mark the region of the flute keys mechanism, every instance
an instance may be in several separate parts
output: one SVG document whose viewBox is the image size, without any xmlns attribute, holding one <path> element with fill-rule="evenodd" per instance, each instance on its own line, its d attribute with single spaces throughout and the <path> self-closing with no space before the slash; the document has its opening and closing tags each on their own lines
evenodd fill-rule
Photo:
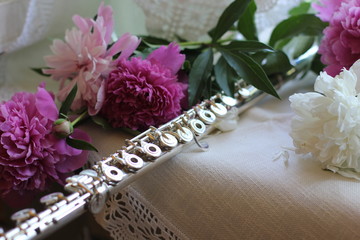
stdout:
<svg viewBox="0 0 360 240">
<path fill-rule="evenodd" d="M 137 170 L 143 167 L 144 163 L 142 159 L 138 156 L 134 154 L 130 154 L 125 152 L 126 151 L 122 151 L 122 156 L 125 161 L 126 165 L 126 167 L 130 170 Z"/>
<path fill-rule="evenodd" d="M 18 225 L 19 224 L 26 220 L 27 220 L 37 215 L 35 209 L 31 208 L 27 208 L 19 211 L 15 213 L 11 216 L 11 220 L 16 221 Z"/>
<path fill-rule="evenodd" d="M 64 197 L 63 193 L 59 192 L 55 192 L 44 196 L 40 199 L 40 202 L 43 204 L 45 204 L 45 206 L 49 206 L 58 202 L 59 200 L 64 199 Z"/>
<path fill-rule="evenodd" d="M 109 191 L 108 187 L 106 183 L 102 183 L 101 185 L 97 187 L 95 186 L 94 185 L 95 195 L 93 195 L 90 201 L 89 206 L 90 211 L 94 214 L 98 214 L 102 210 L 105 205 L 109 192 Z"/>
<path fill-rule="evenodd" d="M 91 177 L 98 177 L 98 173 L 94 170 L 90 169 L 84 169 L 86 170 L 82 170 L 79 174 L 80 175 L 85 175 Z"/>
<path fill-rule="evenodd" d="M 228 112 L 226 108 L 226 107 L 219 103 L 211 103 L 210 108 L 211 111 L 218 117 L 224 117 L 227 113 Z"/>
<path fill-rule="evenodd" d="M 204 133 L 206 131 L 206 127 L 204 123 L 201 121 L 197 119 L 192 119 L 188 121 L 188 123 L 190 127 L 194 132 L 196 135 L 200 135 Z"/>
<path fill-rule="evenodd" d="M 122 180 L 125 175 L 125 173 L 118 168 L 113 166 L 111 166 L 105 165 L 107 166 L 103 166 L 103 172 L 107 179 L 111 181 L 118 182 Z"/>
<path fill-rule="evenodd" d="M 165 133 L 167 132 L 160 134 L 160 140 L 159 138 L 160 144 L 164 147 L 175 148 L 178 144 L 178 139 L 177 141 L 176 137 L 169 133 Z"/>
<path fill-rule="evenodd" d="M 176 132 L 177 132 L 178 135 L 181 140 L 186 143 L 191 142 L 193 140 L 194 136 L 192 132 L 189 128 L 181 126 L 179 126 Z"/>
<path fill-rule="evenodd" d="M 236 106 L 237 103 L 238 105 L 238 101 L 234 98 L 228 96 L 222 95 L 220 98 L 223 103 L 230 107 L 232 107 Z"/>
<path fill-rule="evenodd" d="M 146 141 L 141 141 L 141 143 L 140 143 L 144 153 L 149 156 L 155 158 L 159 157 L 160 156 L 162 152 L 160 148 L 156 145 L 152 143 L 144 142 Z"/>
<path fill-rule="evenodd" d="M 209 125 L 215 122 L 216 121 L 216 117 L 214 113 L 208 110 L 200 109 L 197 112 L 197 113 L 199 117 L 205 124 L 209 124 Z"/>
</svg>

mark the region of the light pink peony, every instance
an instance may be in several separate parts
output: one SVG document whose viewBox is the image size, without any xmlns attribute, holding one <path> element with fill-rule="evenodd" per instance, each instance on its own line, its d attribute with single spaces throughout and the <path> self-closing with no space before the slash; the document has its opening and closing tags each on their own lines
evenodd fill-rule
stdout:
<svg viewBox="0 0 360 240">
<path fill-rule="evenodd" d="M 87 159 L 87 151 L 78 150 L 71 147 L 66 144 L 65 139 L 56 138 L 52 133 L 53 122 L 57 119 L 59 113 L 54 102 L 53 96 L 46 91 L 44 87 L 40 86 L 35 94 L 24 92 L 16 93 L 9 101 L 0 103 L 0 196 L 13 205 L 31 200 L 29 196 L 37 192 L 44 190 L 51 181 L 62 183 L 66 174 L 83 166 Z M 89 136 L 85 133 L 76 129 L 72 135 L 75 138 L 90 141 Z"/>
<path fill-rule="evenodd" d="M 108 49 L 108 45 L 111 41 L 111 35 L 113 32 L 113 15 L 111 6 L 104 6 L 103 2 L 99 7 L 96 20 L 88 18 L 83 18 L 77 15 L 72 18 L 78 29 L 67 30 L 65 36 L 65 41 L 59 40 L 54 40 L 51 50 L 55 54 L 44 58 L 49 69 L 45 69 L 44 73 L 49 74 L 55 79 L 61 81 L 60 90 L 58 94 L 59 100 L 63 102 L 74 85 L 78 83 L 78 92 L 72 106 L 72 110 L 78 110 L 86 106 L 90 115 L 95 115 L 100 109 L 104 100 L 104 92 L 106 83 L 105 79 L 115 64 L 113 60 L 114 55 L 121 52 L 117 60 L 128 58 L 139 45 L 140 41 L 137 37 L 126 33 Z M 70 84 L 66 81 L 71 78 Z"/>
<path fill-rule="evenodd" d="M 320 0 L 321 4 L 319 4 L 313 3 L 312 6 L 314 9 L 318 11 L 317 17 L 318 16 L 322 21 L 326 22 L 329 22 L 331 19 L 334 13 L 335 12 L 339 9 L 343 0 Z"/>
<path fill-rule="evenodd" d="M 176 44 L 172 43 L 168 46 L 163 46 L 153 52 L 145 59 L 134 57 L 129 60 L 124 59 L 119 62 L 116 70 L 112 71 L 109 75 L 105 103 L 100 113 L 103 116 L 108 120 L 113 127 L 125 127 L 142 130 L 150 126 L 157 126 L 170 120 L 179 115 L 181 108 L 180 102 L 185 96 L 183 92 L 187 85 L 179 82 L 177 74 L 185 59 L 184 55 L 179 53 L 180 49 Z"/>
<path fill-rule="evenodd" d="M 326 66 L 325 71 L 332 76 L 337 75 L 341 70 L 343 68 L 349 69 L 354 62 L 360 58 L 360 1 L 356 0 L 348 0 L 346 1 L 342 1 L 341 5 L 338 7 L 340 1 L 337 1 L 335 5 L 330 5 L 328 9 L 324 6 L 322 11 L 320 12 L 319 16 L 326 20 L 329 19 L 329 26 L 324 29 L 324 36 L 318 51 L 322 55 L 321 60 Z M 324 0 L 323 3 L 331 2 L 333 2 Z M 335 10 L 332 14 L 328 11 Z"/>
</svg>

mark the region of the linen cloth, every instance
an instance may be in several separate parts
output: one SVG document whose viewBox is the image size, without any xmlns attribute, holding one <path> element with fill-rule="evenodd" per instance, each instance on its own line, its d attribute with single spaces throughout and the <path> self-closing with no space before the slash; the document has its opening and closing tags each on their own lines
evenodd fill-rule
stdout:
<svg viewBox="0 0 360 240">
<path fill-rule="evenodd" d="M 126 205 L 128 211 L 139 212 L 138 208 L 143 208 L 144 216 L 135 221 L 125 221 L 129 226 L 118 224 L 122 231 L 116 239 L 155 239 L 158 235 L 149 233 L 144 234 L 144 229 L 164 229 L 163 225 L 167 226 L 178 238 L 199 239 L 356 239 L 360 237 L 359 226 L 360 211 L 357 203 L 360 196 L 359 182 L 321 169 L 320 165 L 312 159 L 297 155 L 292 150 L 292 140 L 289 135 L 292 113 L 289 107 L 288 96 L 296 91 L 311 90 L 313 75 L 306 81 L 296 81 L 286 84 L 280 92 L 283 101 L 268 97 L 240 116 L 237 128 L 233 131 L 210 136 L 206 140 L 210 145 L 209 152 L 200 152 L 195 145 L 166 162 L 135 182 L 120 194 L 136 196 L 139 203 Z M 159 225 L 150 220 L 146 221 L 146 216 L 156 215 Z M 136 222 L 144 218 L 140 225 Z M 105 139 L 101 139 L 109 144 Z"/>
</svg>

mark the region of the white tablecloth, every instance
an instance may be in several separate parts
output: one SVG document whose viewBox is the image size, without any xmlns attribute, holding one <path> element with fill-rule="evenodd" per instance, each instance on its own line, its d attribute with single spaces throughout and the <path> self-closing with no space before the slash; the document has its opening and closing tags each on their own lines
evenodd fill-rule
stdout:
<svg viewBox="0 0 360 240">
<path fill-rule="evenodd" d="M 292 140 L 289 135 L 291 114 L 287 97 L 296 91 L 310 90 L 312 82 L 308 81 L 296 81 L 285 85 L 281 91 L 282 101 L 268 97 L 239 117 L 238 127 L 234 131 L 211 136 L 205 140 L 210 144 L 210 152 L 200 152 L 194 146 L 174 157 L 135 182 L 112 201 L 124 204 L 114 212 L 106 212 L 114 218 L 120 219 L 117 229 L 113 229 L 112 233 L 117 233 L 120 239 L 150 238 L 155 239 L 164 236 L 169 239 L 339 239 L 360 239 L 360 210 L 359 205 L 360 193 L 359 182 L 321 169 L 319 164 L 314 161 L 295 154 L 287 148 L 292 148 Z M 28 68 L 42 66 L 42 56 L 48 53 L 48 42 L 43 42 L 8 55 L 7 77 L 8 81 L 1 89 L 1 94 L 24 89 L 34 91 L 38 83 L 45 80 L 50 88 L 55 89 L 57 85 L 49 79 L 41 77 Z M 121 147 L 126 134 L 114 131 L 106 131 L 88 126 L 95 144 L 101 151 L 101 155 L 105 156 Z M 286 151 L 290 159 L 286 159 Z M 275 161 L 276 156 L 281 156 Z"/>
</svg>

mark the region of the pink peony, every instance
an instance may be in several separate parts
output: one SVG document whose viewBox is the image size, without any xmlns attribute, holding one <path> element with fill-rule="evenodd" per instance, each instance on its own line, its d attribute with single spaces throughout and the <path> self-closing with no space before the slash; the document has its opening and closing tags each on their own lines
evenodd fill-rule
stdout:
<svg viewBox="0 0 360 240">
<path fill-rule="evenodd" d="M 100 110 L 104 100 L 104 94 L 107 75 L 113 67 L 113 58 L 117 53 L 121 52 L 117 60 L 124 58 L 128 58 L 138 46 L 140 42 L 138 38 L 127 33 L 125 34 L 108 49 L 108 45 L 111 40 L 111 35 L 113 31 L 113 21 L 112 8 L 109 6 L 104 6 L 103 2 L 99 7 L 96 20 L 88 18 L 83 18 L 77 15 L 73 16 L 73 20 L 78 29 L 67 30 L 65 36 L 65 41 L 59 40 L 54 40 L 51 50 L 55 54 L 44 58 L 49 69 L 45 69 L 43 73 L 50 74 L 54 79 L 62 81 L 58 95 L 58 99 L 63 102 L 74 85 L 78 83 L 78 92 L 72 106 L 72 110 L 78 110 L 85 106 L 88 107 L 89 115 L 95 115 Z M 66 85 L 67 79 L 71 79 L 71 82 Z"/>
<path fill-rule="evenodd" d="M 324 19 L 329 19 L 329 26 L 324 29 L 324 37 L 319 48 L 319 53 L 322 55 L 321 60 L 326 66 L 325 71 L 332 76 L 337 75 L 341 70 L 343 68 L 349 69 L 354 62 L 360 58 L 360 1 L 356 0 L 347 0 L 342 2 L 340 7 L 328 7 L 334 10 L 333 14 L 326 12 Z"/>
<path fill-rule="evenodd" d="M 65 139 L 56 138 L 52 133 L 53 122 L 57 119 L 59 113 L 54 102 L 53 96 L 46 91 L 44 87 L 40 86 L 35 94 L 23 92 L 16 93 L 9 101 L 0 103 L 0 196 L 13 205 L 17 203 L 25 202 L 31 200 L 28 197 L 36 192 L 44 190 L 50 181 L 55 181 L 59 183 L 64 183 L 64 178 L 67 173 L 79 168 L 84 164 L 87 159 L 87 151 L 78 150 L 71 147 L 66 144 Z M 75 130 L 72 136 L 86 141 L 90 140 L 87 134 L 79 130 Z"/>
<path fill-rule="evenodd" d="M 322 21 L 326 22 L 329 22 L 331 19 L 334 13 L 335 12 L 339 9 L 343 0 L 321 0 L 321 4 L 319 4 L 313 3 L 312 6 L 314 9 L 318 11 L 317 17 L 318 16 Z"/>
<path fill-rule="evenodd" d="M 172 43 L 168 46 L 163 46 L 153 52 L 145 59 L 134 57 L 129 60 L 124 59 L 119 62 L 117 68 L 109 74 L 105 103 L 100 113 L 108 120 L 113 127 L 127 127 L 133 129 L 144 129 L 151 125 L 157 126 L 170 120 L 179 115 L 181 108 L 180 102 L 185 96 L 183 92 L 187 85 L 179 82 L 177 74 L 185 59 L 184 55 L 179 53 L 180 49 L 176 44 Z"/>
</svg>

